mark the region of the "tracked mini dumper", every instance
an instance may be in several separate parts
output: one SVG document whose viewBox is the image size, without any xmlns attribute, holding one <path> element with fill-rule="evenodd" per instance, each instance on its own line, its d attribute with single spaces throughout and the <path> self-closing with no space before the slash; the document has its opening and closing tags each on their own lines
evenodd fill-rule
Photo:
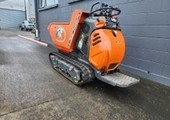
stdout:
<svg viewBox="0 0 170 120">
<path fill-rule="evenodd" d="M 83 9 L 78 9 L 74 10 L 71 17 L 70 22 L 54 22 L 49 24 L 48 29 L 50 35 L 52 40 L 53 44 L 57 47 L 58 51 L 49 54 L 49 58 L 53 68 L 63 75 L 72 82 L 77 85 L 81 85 L 91 81 L 96 77 L 100 80 L 109 84 L 113 86 L 123 87 L 127 87 L 135 84 L 139 82 L 139 79 L 134 78 L 126 75 L 119 72 L 118 67 L 121 63 L 124 57 L 125 51 L 125 42 L 124 37 L 119 26 L 118 18 L 116 17 L 122 12 L 118 9 L 103 3 L 98 2 L 93 4 L 89 13 L 82 10 Z"/>
</svg>

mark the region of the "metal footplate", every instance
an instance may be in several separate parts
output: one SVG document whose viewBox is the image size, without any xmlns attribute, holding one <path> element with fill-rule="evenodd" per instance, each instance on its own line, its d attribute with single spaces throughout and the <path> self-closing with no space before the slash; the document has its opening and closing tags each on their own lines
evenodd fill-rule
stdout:
<svg viewBox="0 0 170 120">
<path fill-rule="evenodd" d="M 140 80 L 129 76 L 119 72 L 112 73 L 108 75 L 100 76 L 100 74 L 96 72 L 96 74 L 97 78 L 104 82 L 105 82 L 113 86 L 124 87 L 128 87 L 135 84 L 139 82 Z"/>
</svg>

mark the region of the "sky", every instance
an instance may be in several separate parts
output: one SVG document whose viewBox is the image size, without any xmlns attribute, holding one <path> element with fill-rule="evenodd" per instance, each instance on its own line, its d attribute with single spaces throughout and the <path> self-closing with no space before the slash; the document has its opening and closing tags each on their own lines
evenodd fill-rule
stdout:
<svg viewBox="0 0 170 120">
<path fill-rule="evenodd" d="M 14 9 L 20 10 L 24 10 L 25 6 L 24 8 L 24 0 L 0 0 L 0 8 Z"/>
</svg>

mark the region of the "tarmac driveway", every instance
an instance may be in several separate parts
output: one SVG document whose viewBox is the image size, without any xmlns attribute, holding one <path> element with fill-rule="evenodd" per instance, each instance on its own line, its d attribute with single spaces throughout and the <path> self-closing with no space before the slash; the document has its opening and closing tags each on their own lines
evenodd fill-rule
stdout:
<svg viewBox="0 0 170 120">
<path fill-rule="evenodd" d="M 55 50 L 54 48 L 42 46 L 33 42 L 25 40 L 17 36 L 20 34 L 30 37 L 34 36 L 27 32 L 21 32 L 14 30 L 6 31 L 8 30 L 0 30 L 0 120 L 69 120 L 131 120 L 170 120 L 170 88 L 165 86 L 154 83 L 144 79 L 143 78 L 139 84 L 126 88 L 120 88 L 111 86 L 100 81 L 96 80 L 81 87 L 78 87 L 74 85 L 54 70 L 52 68 L 49 62 L 48 57 L 48 53 Z"/>
</svg>

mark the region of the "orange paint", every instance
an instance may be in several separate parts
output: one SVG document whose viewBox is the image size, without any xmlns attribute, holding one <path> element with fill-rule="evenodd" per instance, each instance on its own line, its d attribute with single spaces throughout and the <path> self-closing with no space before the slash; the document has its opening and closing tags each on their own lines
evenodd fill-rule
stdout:
<svg viewBox="0 0 170 120">
<path fill-rule="evenodd" d="M 90 46 L 89 53 L 89 60 L 92 65 L 97 69 L 99 70 L 104 69 L 106 73 L 107 72 L 111 71 L 115 69 L 119 66 L 123 59 L 125 52 L 125 43 L 124 38 L 121 32 L 122 31 L 117 30 L 113 30 L 115 32 L 116 36 L 113 35 L 112 30 L 109 29 L 98 29 L 93 32 L 91 36 Z"/>
<path fill-rule="evenodd" d="M 120 30 L 107 29 L 103 28 L 106 24 L 106 20 L 104 17 L 100 17 L 94 22 L 95 30 L 90 34 L 89 35 L 89 44 L 88 59 L 92 66 L 98 70 L 103 70 L 107 73 L 114 70 L 119 66 L 122 61 L 124 57 L 125 51 L 125 43 L 123 35 Z M 88 17 L 89 13 L 84 12 L 82 9 L 76 9 L 78 10 L 74 10 L 71 18 L 70 22 L 56 22 L 52 23 L 48 26 L 48 30 L 50 34 L 53 44 L 60 50 L 64 52 L 69 53 L 73 51 L 76 45 L 76 41 L 78 37 L 82 24 L 87 17 Z"/>
<path fill-rule="evenodd" d="M 79 31 L 84 20 L 88 15 L 89 14 L 85 12 L 81 9 L 77 9 L 73 12 L 70 22 L 54 22 L 49 24 L 48 29 L 50 35 L 53 43 L 59 50 L 63 51 L 69 53 L 67 52 L 72 52 L 74 48 L 76 39 L 78 37 Z"/>
</svg>

